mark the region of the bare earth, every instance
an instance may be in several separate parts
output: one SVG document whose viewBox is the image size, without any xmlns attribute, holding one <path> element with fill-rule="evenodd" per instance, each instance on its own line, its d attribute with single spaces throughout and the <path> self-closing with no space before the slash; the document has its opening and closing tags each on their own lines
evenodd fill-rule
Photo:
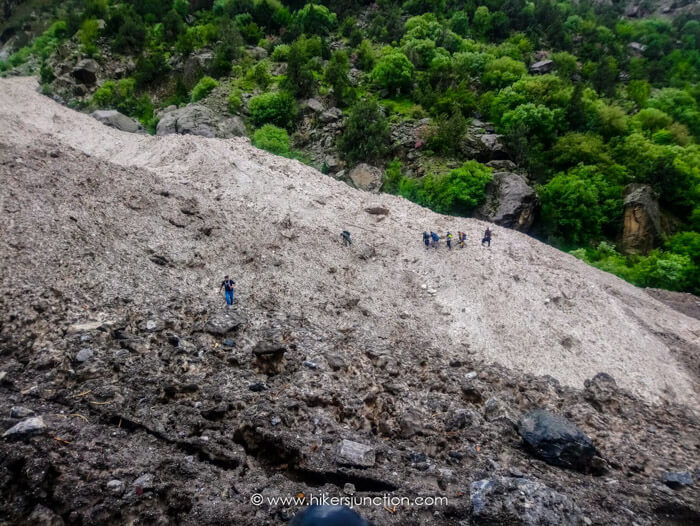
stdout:
<svg viewBox="0 0 700 526">
<path fill-rule="evenodd" d="M 449 504 L 391 509 L 369 505 L 359 511 L 376 526 L 477 526 L 485 524 L 682 525 L 700 522 L 699 320 L 677 311 L 643 291 L 518 232 L 495 227 L 491 249 L 478 243 L 487 223 L 438 215 L 400 198 L 359 192 L 304 165 L 253 148 L 246 139 L 220 140 L 189 136 L 150 137 L 119 132 L 38 94 L 34 78 L 0 79 L 0 435 L 34 414 L 45 424 L 34 433 L 0 437 L 0 525 L 284 525 L 300 504 L 250 504 L 252 494 L 283 498 L 297 495 L 444 496 Z M 602 457 L 594 473 L 563 469 L 538 460 L 525 448 L 516 428 L 519 417 L 537 407 L 565 416 L 590 437 Z M 501 516 L 500 495 L 491 495 L 495 516 L 477 516 L 470 489 L 476 481 L 508 479 L 517 510 Z M 427 230 L 467 232 L 467 249 L 425 250 L 420 235 Z M 217 291 L 225 272 L 238 281 L 238 303 L 228 311 Z M 348 462 L 340 453 L 345 440 L 361 443 L 373 453 L 367 463 Z M 672 488 L 663 478 L 680 471 L 694 482 Z M 339 233 L 350 229 L 355 244 L 343 248 Z M 536 489 L 539 501 L 519 494 L 522 485 Z M 285 358 L 266 362 L 267 351 Z M 379 206 L 388 214 L 367 213 Z"/>
<path fill-rule="evenodd" d="M 698 406 L 698 377 L 681 364 L 670 342 L 695 348 L 700 342 L 700 323 L 671 309 L 632 286 L 520 233 L 496 227 L 491 250 L 478 246 L 485 222 L 441 216 L 398 197 L 361 193 L 306 166 L 256 150 L 246 139 L 216 140 L 190 136 L 153 137 L 122 133 L 38 95 L 34 78 L 17 78 L 0 82 L 0 141 L 30 148 L 39 137 L 51 139 L 107 162 L 150 170 L 158 178 L 133 196 L 133 187 L 115 179 L 109 186 L 124 202 L 158 200 L 154 192 L 160 186 L 175 193 L 194 194 L 201 208 L 209 211 L 201 221 L 220 233 L 205 243 L 197 243 L 186 229 L 175 229 L 166 214 L 183 215 L 171 209 L 159 217 L 145 218 L 126 207 L 121 228 L 99 232 L 110 252 L 109 257 L 134 257 L 134 265 L 113 269 L 107 280 L 123 281 L 118 294 L 149 302 L 142 289 L 147 282 L 172 279 L 193 293 L 209 298 L 228 269 L 237 278 L 244 303 L 259 295 L 273 296 L 286 310 L 301 311 L 316 323 L 342 327 L 358 324 L 381 340 L 401 331 L 419 335 L 450 357 L 458 358 L 467 353 L 526 372 L 552 376 L 565 384 L 579 387 L 597 372 L 608 372 L 622 386 L 651 400 L 672 399 Z M 423 230 L 466 231 L 469 240 L 467 250 L 425 252 L 420 239 Z M 48 271 L 53 279 L 74 278 L 72 268 L 65 277 L 60 268 L 13 268 L 14 277 Z M 156 250 L 182 267 L 169 269 L 145 265 L 148 250 Z M 346 251 L 337 242 L 340 230 L 352 230 L 357 245 Z M 364 212 L 368 206 L 383 206 L 391 210 L 387 219 Z M 337 314 L 337 304 L 357 299 L 359 308 Z M 102 287 L 94 293 L 109 296 L 115 292 L 113 287 Z M 100 196 L 83 195 L 82 199 L 95 206 Z M 135 277 L 135 281 L 123 280 L 123 273 Z"/>
</svg>

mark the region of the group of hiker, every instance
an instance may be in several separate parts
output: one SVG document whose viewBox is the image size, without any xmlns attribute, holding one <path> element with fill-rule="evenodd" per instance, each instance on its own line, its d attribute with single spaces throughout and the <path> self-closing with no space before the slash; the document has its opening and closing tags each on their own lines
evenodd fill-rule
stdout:
<svg viewBox="0 0 700 526">
<path fill-rule="evenodd" d="M 432 247 L 437 249 L 441 238 L 435 231 L 423 231 L 423 241 L 427 249 L 428 248 Z M 490 247 L 492 231 L 491 231 L 490 227 L 487 227 L 481 242 L 482 246 L 485 244 Z M 467 238 L 466 233 L 462 231 L 458 231 L 457 246 L 461 248 L 464 248 Z M 448 231 L 445 236 L 447 248 L 451 250 L 454 237 L 452 233 Z"/>
<path fill-rule="evenodd" d="M 229 306 L 233 305 L 235 298 L 235 281 L 226 275 L 220 286 L 219 293 L 224 290 L 226 303 Z M 437 249 L 441 238 L 435 231 L 423 231 L 423 241 L 427 249 L 432 247 Z M 343 230 L 340 235 L 344 246 L 352 246 L 351 234 L 348 230 Z M 492 232 L 489 226 L 487 227 L 482 238 L 481 244 L 490 247 Z M 461 248 L 465 247 L 467 238 L 466 233 L 462 231 L 457 231 L 457 246 Z M 452 233 L 448 231 L 445 236 L 446 244 L 451 251 L 454 238 Z"/>
</svg>

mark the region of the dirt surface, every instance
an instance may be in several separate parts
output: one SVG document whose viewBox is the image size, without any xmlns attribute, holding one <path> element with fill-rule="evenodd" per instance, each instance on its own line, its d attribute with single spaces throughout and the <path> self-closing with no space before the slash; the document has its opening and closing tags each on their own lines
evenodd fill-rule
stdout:
<svg viewBox="0 0 700 526">
<path fill-rule="evenodd" d="M 666 305 L 690 317 L 700 320 L 700 298 L 692 294 L 688 293 L 676 292 L 659 289 L 645 289 L 649 295 L 660 301 Z"/>
<path fill-rule="evenodd" d="M 260 152 L 243 139 L 218 140 L 187 136 L 147 137 L 118 132 L 35 93 L 34 79 L 0 80 L 0 250 L 2 270 L 0 317 L 0 427 L 6 430 L 23 419 L 10 416 L 15 406 L 42 416 L 45 427 L 34 436 L 0 440 L 0 516 L 13 525 L 41 520 L 75 524 L 280 524 L 299 506 L 249 504 L 251 495 L 341 494 L 444 495 L 449 505 L 392 509 L 369 507 L 361 511 L 377 524 L 471 524 L 470 482 L 501 475 L 534 479 L 574 499 L 583 524 L 681 524 L 700 519 L 698 483 L 674 491 L 659 480 L 666 471 L 688 471 L 698 478 L 698 347 L 700 324 L 626 283 L 517 232 L 495 227 L 491 250 L 478 245 L 485 223 L 437 215 L 397 197 L 360 193 L 299 163 Z M 593 476 L 556 468 L 530 457 L 513 427 L 520 413 L 542 406 L 570 418 L 591 437 L 606 461 L 605 475 Z M 425 250 L 420 239 L 423 229 L 467 231 L 467 250 Z M 376 455 L 371 466 L 349 466 L 337 454 L 343 439 L 366 444 Z M 228 311 L 216 291 L 226 271 L 239 283 L 238 304 Z M 600 372 L 611 374 L 619 385 L 602 393 L 583 382 Z M 338 234 L 347 227 L 356 243 L 344 249 Z"/>
</svg>

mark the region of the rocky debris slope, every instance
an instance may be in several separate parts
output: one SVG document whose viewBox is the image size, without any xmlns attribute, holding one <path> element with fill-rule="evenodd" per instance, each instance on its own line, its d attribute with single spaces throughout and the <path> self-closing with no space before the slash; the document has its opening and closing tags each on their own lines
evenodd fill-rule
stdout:
<svg viewBox="0 0 700 526">
<path fill-rule="evenodd" d="M 222 140 L 180 135 L 153 137 L 123 133 L 34 94 L 31 79 L 11 79 L 0 84 L 0 208 L 2 215 L 0 325 L 0 430 L 9 434 L 0 439 L 0 510 L 10 523 L 280 524 L 300 507 L 293 505 L 250 505 L 251 495 L 436 496 L 449 497 L 446 505 L 357 508 L 376 524 L 490 524 L 506 511 L 511 524 L 536 524 L 555 516 L 581 524 L 678 524 L 699 519 L 696 370 L 676 357 L 697 351 L 698 322 L 668 308 L 637 289 L 519 233 L 496 227 L 491 251 L 475 243 L 486 223 L 439 216 L 396 197 L 361 193 L 299 164 L 255 150 L 243 139 Z M 594 446 L 595 469 L 577 471 L 540 461 L 519 431 L 523 416 L 538 408 L 567 419 Z M 427 228 L 465 230 L 470 243 L 465 251 L 424 251 L 419 234 Z M 216 293 L 223 273 L 231 272 L 239 285 L 238 305 L 227 311 Z M 345 227 L 353 232 L 354 246 L 344 249 L 337 234 Z"/>
</svg>

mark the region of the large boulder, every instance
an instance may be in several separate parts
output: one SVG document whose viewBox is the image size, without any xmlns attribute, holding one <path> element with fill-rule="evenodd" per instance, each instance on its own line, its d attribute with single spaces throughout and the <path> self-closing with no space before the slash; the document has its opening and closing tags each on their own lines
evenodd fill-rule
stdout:
<svg viewBox="0 0 700 526">
<path fill-rule="evenodd" d="M 486 202 L 476 210 L 475 215 L 480 218 L 498 225 L 524 232 L 528 231 L 532 224 L 539 204 L 539 199 L 534 189 L 530 187 L 521 175 L 511 172 L 496 172 L 491 183 L 486 186 Z"/>
<path fill-rule="evenodd" d="M 502 140 L 502 136 L 494 133 L 483 133 L 481 128 L 470 127 L 465 135 L 461 138 L 459 146 L 461 153 L 467 158 L 477 159 L 481 162 L 486 162 L 494 160 L 500 160 L 508 158 L 507 150 Z"/>
<path fill-rule="evenodd" d="M 657 241 L 663 235 L 660 211 L 656 195 L 650 186 L 642 184 L 630 184 L 625 190 L 624 209 L 623 230 L 621 244 L 623 251 L 627 253 L 637 253 L 646 254 L 652 249 Z"/>
<path fill-rule="evenodd" d="M 473 525 L 530 525 L 535 526 L 560 524 L 575 525 L 585 524 L 580 510 L 573 500 L 567 496 L 557 492 L 538 482 L 522 478 L 497 477 L 476 481 L 471 484 L 470 491 Z"/>
<path fill-rule="evenodd" d="M 91 59 L 83 59 L 71 70 L 71 75 L 77 83 L 87 85 L 94 85 L 97 80 L 97 73 L 99 66 L 95 60 Z"/>
<path fill-rule="evenodd" d="M 565 418 L 541 409 L 537 409 L 530 412 L 521 417 L 518 428 L 519 433 L 523 439 L 527 448 L 537 457 L 552 465 L 573 469 L 584 472 L 592 471 L 598 463 L 594 459 L 600 456 L 591 439 L 580 430 L 572 422 Z"/>
<path fill-rule="evenodd" d="M 166 112 L 157 124 L 156 135 L 181 134 L 197 135 L 210 138 L 216 137 L 221 138 L 226 138 L 246 135 L 245 123 L 239 117 L 223 118 L 207 107 L 199 104 L 191 104 L 184 107 Z"/>
<path fill-rule="evenodd" d="M 531 65 L 529 69 L 531 73 L 536 74 L 543 74 L 551 72 L 554 68 L 554 62 L 549 59 L 545 59 L 536 62 Z"/>
<path fill-rule="evenodd" d="M 115 110 L 97 110 L 91 114 L 91 116 L 106 125 L 120 130 L 132 133 L 145 133 L 145 130 L 139 122 Z"/>
<path fill-rule="evenodd" d="M 378 192 L 383 184 L 383 171 L 379 168 L 369 165 L 365 163 L 361 163 L 351 170 L 348 175 L 356 187 L 362 190 L 373 192 Z"/>
</svg>

